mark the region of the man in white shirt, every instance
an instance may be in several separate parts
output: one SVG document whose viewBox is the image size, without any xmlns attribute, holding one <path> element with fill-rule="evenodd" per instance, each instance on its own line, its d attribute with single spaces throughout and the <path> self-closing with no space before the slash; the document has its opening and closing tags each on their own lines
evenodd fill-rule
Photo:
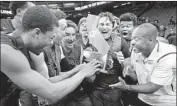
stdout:
<svg viewBox="0 0 177 106">
<path fill-rule="evenodd" d="M 155 26 L 149 23 L 145 23 L 143 24 L 138 26 L 134 31 L 132 35 L 132 41 L 131 43 L 133 47 L 133 52 L 131 56 L 131 60 L 132 66 L 127 66 L 128 68 L 124 72 L 124 74 L 127 74 L 132 77 L 137 78 L 139 84 L 137 85 L 130 85 L 126 84 L 124 80 L 120 78 L 119 77 L 120 82 L 116 84 L 110 85 L 110 87 L 115 88 L 132 91 L 135 92 L 139 92 L 138 97 L 141 101 L 141 103 L 136 105 L 139 106 L 152 106 L 150 105 L 157 106 L 176 106 L 176 93 L 175 89 L 176 89 L 175 85 L 176 81 L 175 79 L 176 75 L 176 49 L 174 46 L 157 41 L 156 38 L 158 34 L 158 32 Z"/>
</svg>

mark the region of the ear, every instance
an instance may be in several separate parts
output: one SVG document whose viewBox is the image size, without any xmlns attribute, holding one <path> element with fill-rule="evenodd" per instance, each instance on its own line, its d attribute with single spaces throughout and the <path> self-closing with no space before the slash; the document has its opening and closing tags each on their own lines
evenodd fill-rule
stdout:
<svg viewBox="0 0 177 106">
<path fill-rule="evenodd" d="M 41 30 L 38 28 L 36 28 L 32 31 L 34 31 L 33 34 L 34 32 L 33 36 L 34 34 L 34 38 L 40 38 L 38 37 L 42 35 L 40 34 L 43 34 Z"/>
<path fill-rule="evenodd" d="M 16 10 L 17 14 L 22 16 L 24 14 L 25 10 L 21 8 L 19 8 Z"/>
<path fill-rule="evenodd" d="M 21 15 L 21 9 L 19 8 L 16 9 L 16 14 Z"/>
<path fill-rule="evenodd" d="M 152 37 L 151 35 L 149 38 L 149 41 L 153 41 L 154 39 L 153 35 Z"/>
</svg>

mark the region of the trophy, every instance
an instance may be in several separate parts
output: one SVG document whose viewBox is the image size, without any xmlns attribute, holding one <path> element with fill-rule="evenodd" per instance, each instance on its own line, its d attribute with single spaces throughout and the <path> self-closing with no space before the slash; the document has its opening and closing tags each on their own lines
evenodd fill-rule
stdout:
<svg viewBox="0 0 177 106">
<path fill-rule="evenodd" d="M 108 58 L 109 54 L 106 54 L 104 55 L 98 52 L 88 51 L 84 51 L 83 54 L 84 60 L 83 61 L 85 62 L 89 62 L 95 59 L 99 61 L 101 65 L 100 66 L 99 68 L 105 70 L 109 70 L 113 68 L 113 60 L 109 58 L 108 60 Z"/>
<path fill-rule="evenodd" d="M 101 53 L 90 51 L 85 51 L 83 52 L 84 62 L 89 62 L 95 59 L 99 61 L 101 65 L 100 66 L 101 69 L 104 69 L 106 62 L 107 58 L 107 54 L 103 55 Z"/>
</svg>

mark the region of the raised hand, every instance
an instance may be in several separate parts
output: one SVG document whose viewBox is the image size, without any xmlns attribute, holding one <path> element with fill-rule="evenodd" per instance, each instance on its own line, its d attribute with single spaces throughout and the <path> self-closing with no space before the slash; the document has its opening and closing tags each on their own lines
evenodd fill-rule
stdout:
<svg viewBox="0 0 177 106">
<path fill-rule="evenodd" d="M 124 59 L 124 57 L 121 51 L 119 52 L 113 52 L 116 54 L 117 58 L 117 60 L 121 63 L 123 63 Z"/>
</svg>

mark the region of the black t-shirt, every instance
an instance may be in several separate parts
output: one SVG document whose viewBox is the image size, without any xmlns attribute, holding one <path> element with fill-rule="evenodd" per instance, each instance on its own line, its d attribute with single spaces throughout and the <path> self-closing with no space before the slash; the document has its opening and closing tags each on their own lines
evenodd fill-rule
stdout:
<svg viewBox="0 0 177 106">
<path fill-rule="evenodd" d="M 120 76 L 122 76 L 122 71 L 123 69 L 121 65 L 117 59 L 116 54 L 114 54 L 114 52 L 118 52 L 121 51 L 126 59 L 128 56 L 129 58 L 130 54 L 128 45 L 124 39 L 120 37 L 115 33 L 112 33 L 111 37 L 107 40 L 108 44 L 109 44 L 110 48 L 108 55 L 108 59 L 106 60 L 112 59 L 113 61 L 113 67 L 110 69 L 105 69 L 110 72 L 110 74 L 106 74 L 100 73 L 96 75 L 96 78 L 94 82 L 94 89 L 105 89 L 109 88 L 109 85 L 112 84 L 117 83 L 119 81 L 118 78 Z"/>
</svg>

